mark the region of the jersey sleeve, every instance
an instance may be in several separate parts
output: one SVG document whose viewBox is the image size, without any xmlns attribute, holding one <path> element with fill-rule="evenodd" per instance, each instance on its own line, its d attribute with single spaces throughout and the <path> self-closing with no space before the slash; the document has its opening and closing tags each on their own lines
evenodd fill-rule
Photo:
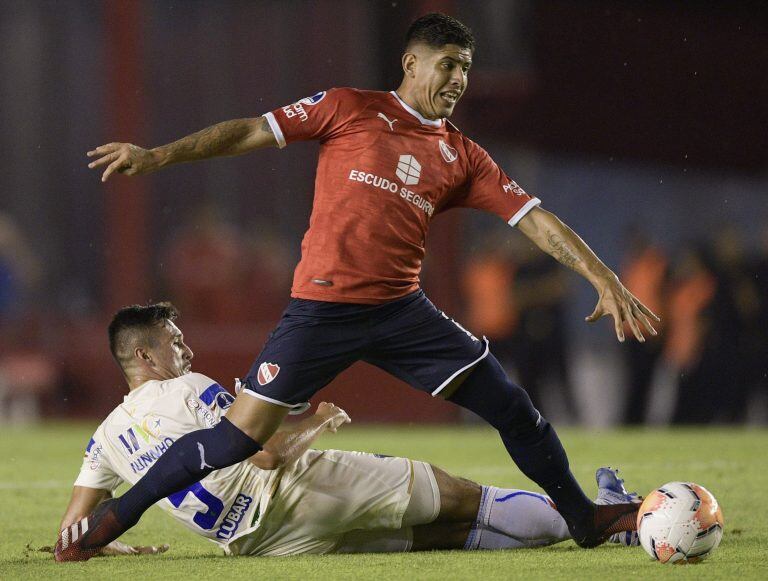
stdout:
<svg viewBox="0 0 768 581">
<path fill-rule="evenodd" d="M 76 486 L 80 486 L 104 490 L 114 491 L 123 481 L 111 466 L 105 450 L 104 441 L 104 431 L 99 428 L 90 440 L 86 448 L 83 461 L 80 472 L 74 484 Z"/>
<path fill-rule="evenodd" d="M 454 205 L 482 210 L 498 215 L 511 226 L 515 226 L 529 211 L 540 204 L 540 200 L 528 194 L 497 165 L 485 150 L 470 140 L 466 138 L 469 168 L 468 182 L 463 196 L 460 196 Z"/>
<path fill-rule="evenodd" d="M 265 116 L 281 148 L 294 141 L 318 140 L 323 141 L 335 136 L 356 117 L 364 106 L 365 98 L 359 90 L 348 88 L 336 88 L 321 92 L 265 114 Z"/>
<path fill-rule="evenodd" d="M 216 381 L 202 374 L 196 373 L 191 373 L 184 376 L 185 390 L 185 405 L 191 419 L 200 428 L 209 428 L 217 424 L 234 401 L 234 397 Z"/>
</svg>

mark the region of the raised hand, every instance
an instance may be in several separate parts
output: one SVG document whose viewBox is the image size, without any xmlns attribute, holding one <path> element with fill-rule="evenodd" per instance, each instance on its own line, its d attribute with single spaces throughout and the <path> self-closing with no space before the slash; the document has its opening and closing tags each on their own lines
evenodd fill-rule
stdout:
<svg viewBox="0 0 768 581">
<path fill-rule="evenodd" d="M 588 322 L 592 323 L 608 315 L 613 316 L 616 336 L 623 343 L 625 339 L 623 323 L 627 323 L 638 341 L 644 342 L 645 338 L 641 326 L 652 336 L 658 335 L 650 320 L 651 319 L 657 322 L 661 319 L 633 295 L 619 280 L 614 274 L 604 279 L 604 284 L 598 288 L 599 297 L 598 302 L 593 312 L 584 319 Z"/>
<path fill-rule="evenodd" d="M 87 165 L 91 169 L 107 165 L 100 180 L 105 183 L 113 173 L 117 172 L 127 175 L 139 175 L 149 173 L 160 168 L 159 158 L 151 151 L 129 143 L 108 143 L 88 152 L 86 156 L 97 158 Z"/>
</svg>

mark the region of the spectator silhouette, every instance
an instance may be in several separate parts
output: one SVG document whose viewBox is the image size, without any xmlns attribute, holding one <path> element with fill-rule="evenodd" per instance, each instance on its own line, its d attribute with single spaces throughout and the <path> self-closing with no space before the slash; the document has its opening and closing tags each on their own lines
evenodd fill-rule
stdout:
<svg viewBox="0 0 768 581">
<path fill-rule="evenodd" d="M 765 365 L 760 352 L 761 339 L 766 336 L 766 327 L 759 327 L 761 303 L 758 287 L 747 257 L 746 247 L 740 229 L 733 224 L 727 224 L 718 229 L 713 241 L 713 250 L 719 283 L 718 305 L 714 319 L 713 337 L 720 363 L 719 369 L 721 401 L 716 419 L 730 423 L 741 423 L 746 419 L 748 403 L 757 370 Z"/>
<path fill-rule="evenodd" d="M 768 226 L 764 226 L 762 231 L 757 254 L 753 261 L 752 271 L 757 301 L 757 311 L 750 335 L 754 348 L 749 358 L 748 384 L 751 388 L 751 395 L 761 396 L 763 405 L 768 404 Z M 765 218 L 762 224 L 766 224 Z"/>
<path fill-rule="evenodd" d="M 243 292 L 248 278 L 242 265 L 247 264 L 246 251 L 239 230 L 225 219 L 215 203 L 203 203 L 193 209 L 190 219 L 173 237 L 164 254 L 162 274 L 170 297 L 180 310 L 199 322 L 212 323 L 236 323 L 248 318 L 248 301 L 256 300 L 247 292 Z"/>
<path fill-rule="evenodd" d="M 712 258 L 703 246 L 686 248 L 676 271 L 672 284 L 668 312 L 668 329 L 664 352 L 665 359 L 676 370 L 678 377 L 677 395 L 672 419 L 673 423 L 701 423 L 711 421 L 715 415 L 718 384 L 718 359 L 714 352 L 712 314 L 719 306 L 715 301 L 718 286 Z"/>
<path fill-rule="evenodd" d="M 31 306 L 40 281 L 42 272 L 39 261 L 19 227 L 10 216 L 0 213 L 0 423 L 8 422 L 21 423 L 36 421 L 40 416 L 40 397 L 53 391 L 59 382 L 59 372 L 51 358 L 41 347 L 41 336 L 48 330 L 39 328 L 39 320 Z"/>
<path fill-rule="evenodd" d="M 41 278 L 42 270 L 38 259 L 18 226 L 10 216 L 0 212 L 0 323 L 21 314 L 28 305 Z"/>
<path fill-rule="evenodd" d="M 521 384 L 528 392 L 534 404 L 544 413 L 548 413 L 542 400 L 542 388 L 546 379 L 554 380 L 565 412 L 573 422 L 579 417 L 568 369 L 566 336 L 565 301 L 568 292 L 567 275 L 558 263 L 532 246 L 528 241 L 516 237 L 504 244 L 500 243 L 472 258 L 464 272 L 463 292 L 467 302 L 467 321 L 471 330 L 487 336 L 491 341 L 495 354 L 506 367 L 513 367 Z"/>
<path fill-rule="evenodd" d="M 653 323 L 659 335 L 647 337 L 645 342 L 629 340 L 622 345 L 628 388 L 622 420 L 627 424 L 634 425 L 644 423 L 648 409 L 651 387 L 657 362 L 662 352 L 665 320 L 665 303 L 667 290 L 668 260 L 662 249 L 651 242 L 643 231 L 635 227 L 630 234 L 630 249 L 622 268 L 622 279 L 629 290 L 661 318 L 661 322 Z M 632 333 L 630 327 L 625 326 L 625 336 L 632 338 Z"/>
</svg>

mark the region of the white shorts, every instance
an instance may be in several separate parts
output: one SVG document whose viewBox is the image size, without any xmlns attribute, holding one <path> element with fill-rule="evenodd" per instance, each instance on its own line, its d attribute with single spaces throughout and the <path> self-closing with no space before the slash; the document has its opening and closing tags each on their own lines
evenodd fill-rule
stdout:
<svg viewBox="0 0 768 581">
<path fill-rule="evenodd" d="M 412 543 L 411 526 L 433 522 L 440 510 L 439 493 L 431 467 L 427 464 L 397 457 L 386 457 L 365 453 L 332 450 L 322 451 L 309 450 L 293 465 L 285 469 L 269 504 L 256 529 L 232 541 L 227 547 L 226 553 L 241 555 L 275 556 L 340 552 L 388 552 L 409 550 Z"/>
</svg>

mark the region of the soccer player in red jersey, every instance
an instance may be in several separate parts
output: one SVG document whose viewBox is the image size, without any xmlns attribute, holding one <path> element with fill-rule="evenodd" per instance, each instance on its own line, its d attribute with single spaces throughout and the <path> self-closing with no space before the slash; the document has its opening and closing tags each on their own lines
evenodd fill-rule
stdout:
<svg viewBox="0 0 768 581">
<path fill-rule="evenodd" d="M 197 481 L 215 469 L 228 466 L 255 454 L 288 414 L 305 411 L 310 397 L 356 360 L 364 360 L 393 374 L 416 388 L 447 399 L 478 414 L 497 429 L 508 452 L 521 470 L 547 492 L 564 518 L 575 541 L 586 548 L 600 544 L 613 532 L 633 528 L 637 504 L 596 506 L 585 495 L 569 470 L 568 459 L 553 427 L 535 410 L 525 390 L 511 382 L 486 344 L 436 308 L 418 287 L 427 228 L 434 214 L 453 207 L 470 207 L 492 212 L 519 229 L 541 249 L 586 278 L 598 292 L 598 302 L 587 322 L 612 315 L 617 336 L 623 342 L 625 322 L 640 342 L 644 331 L 655 335 L 651 320 L 659 318 L 635 298 L 575 233 L 507 176 L 482 148 L 467 138 L 447 120 L 466 88 L 475 45 L 471 32 L 457 20 L 443 14 L 430 14 L 416 20 L 409 29 L 402 59 L 404 78 L 397 91 L 383 92 L 341 88 L 319 93 L 256 118 L 225 121 L 167 145 L 148 150 L 131 144 L 109 143 L 89 152 L 92 167 L 104 167 L 103 182 L 116 172 L 131 175 L 146 174 L 171 164 L 237 154 L 272 146 L 283 147 L 294 141 L 313 139 L 321 142 L 311 223 L 302 243 L 302 258 L 295 271 L 291 302 L 243 383 L 243 390 L 217 427 L 184 435 L 162 455 L 139 483 L 118 499 L 104 501 L 84 523 L 82 536 L 57 550 L 57 560 L 85 560 L 134 524 L 151 504 Z"/>
</svg>

